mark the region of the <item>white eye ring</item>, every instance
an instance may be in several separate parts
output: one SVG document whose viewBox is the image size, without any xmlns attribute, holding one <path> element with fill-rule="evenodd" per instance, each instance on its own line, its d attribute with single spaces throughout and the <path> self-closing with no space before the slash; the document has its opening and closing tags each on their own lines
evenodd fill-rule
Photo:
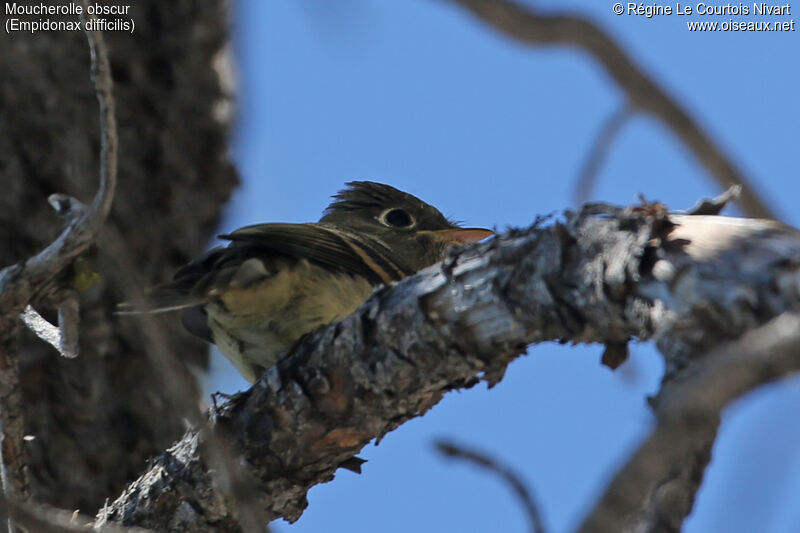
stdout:
<svg viewBox="0 0 800 533">
<path fill-rule="evenodd" d="M 382 224 L 390 228 L 407 229 L 413 228 L 416 224 L 416 221 L 412 215 L 405 210 L 400 208 L 390 208 L 379 214 L 378 221 Z"/>
</svg>

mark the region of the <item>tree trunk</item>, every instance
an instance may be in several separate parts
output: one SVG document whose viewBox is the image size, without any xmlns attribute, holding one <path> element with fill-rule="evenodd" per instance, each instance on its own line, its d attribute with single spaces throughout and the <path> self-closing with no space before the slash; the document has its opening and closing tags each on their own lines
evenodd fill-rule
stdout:
<svg viewBox="0 0 800 533">
<path fill-rule="evenodd" d="M 117 303 L 138 293 L 141 284 L 168 280 L 175 268 L 202 250 L 238 180 L 226 154 L 231 105 L 223 71 L 228 25 L 227 3 L 222 0 L 169 1 L 139 0 L 123 18 L 136 22 L 134 33 L 104 31 L 111 59 L 119 129 L 119 184 L 111 215 L 98 241 L 75 273 L 78 286 L 92 285 L 81 292 L 80 357 L 64 360 L 49 346 L 27 333 L 22 336 L 20 355 L 26 433 L 34 438 L 26 442 L 32 490 L 35 499 L 68 509 L 94 510 L 138 475 L 149 457 L 156 455 L 183 433 L 183 415 L 169 399 L 162 376 L 144 352 L 152 349 L 136 321 L 112 315 Z M 49 243 L 63 227 L 46 201 L 49 194 L 63 192 L 88 202 L 98 188 L 98 108 L 89 74 L 89 51 L 83 31 L 2 32 L 0 60 L 0 173 L 4 191 L 0 196 L 0 267 L 21 260 Z M 176 328 L 160 330 L 161 350 L 177 354 L 183 363 L 204 368 L 208 359 L 205 346 Z M 192 385 L 187 403 L 199 402 L 199 389 Z M 70 16 L 52 16 L 51 20 L 78 20 Z M 20 20 L 39 20 L 35 15 Z"/>
</svg>

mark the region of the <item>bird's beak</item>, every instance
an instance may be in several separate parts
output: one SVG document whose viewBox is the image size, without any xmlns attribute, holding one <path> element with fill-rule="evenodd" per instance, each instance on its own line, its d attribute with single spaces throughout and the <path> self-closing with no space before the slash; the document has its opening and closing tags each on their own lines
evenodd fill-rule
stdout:
<svg viewBox="0 0 800 533">
<path fill-rule="evenodd" d="M 465 245 L 469 243 L 480 241 L 493 235 L 493 231 L 482 228 L 458 228 L 433 231 L 430 233 L 435 237 L 449 244 Z"/>
</svg>

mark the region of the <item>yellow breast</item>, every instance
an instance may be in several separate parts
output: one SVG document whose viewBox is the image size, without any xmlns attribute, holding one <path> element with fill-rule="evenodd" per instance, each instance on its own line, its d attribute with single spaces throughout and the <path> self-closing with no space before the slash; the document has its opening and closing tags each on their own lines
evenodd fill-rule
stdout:
<svg viewBox="0 0 800 533">
<path fill-rule="evenodd" d="M 322 325 L 352 313 L 372 292 L 373 286 L 364 278 L 341 273 L 333 273 L 303 260 L 290 265 L 286 264 L 261 280 L 242 288 L 226 288 L 218 291 L 218 298 L 205 306 L 214 340 L 222 352 L 250 382 L 255 381 L 261 371 L 275 364 L 301 336 Z"/>
</svg>

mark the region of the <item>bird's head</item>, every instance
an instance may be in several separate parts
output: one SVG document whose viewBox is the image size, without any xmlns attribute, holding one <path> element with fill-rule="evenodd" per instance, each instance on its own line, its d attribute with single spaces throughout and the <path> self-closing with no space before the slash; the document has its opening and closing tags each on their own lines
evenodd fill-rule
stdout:
<svg viewBox="0 0 800 533">
<path fill-rule="evenodd" d="M 387 185 L 366 181 L 347 182 L 347 188 L 336 194 L 332 203 L 327 207 L 320 222 L 338 227 L 352 233 L 378 241 L 415 271 L 444 259 L 444 250 L 451 245 L 463 245 L 481 240 L 494 234 L 491 230 L 480 228 L 463 228 L 443 215 L 439 210 L 414 196 Z"/>
</svg>

